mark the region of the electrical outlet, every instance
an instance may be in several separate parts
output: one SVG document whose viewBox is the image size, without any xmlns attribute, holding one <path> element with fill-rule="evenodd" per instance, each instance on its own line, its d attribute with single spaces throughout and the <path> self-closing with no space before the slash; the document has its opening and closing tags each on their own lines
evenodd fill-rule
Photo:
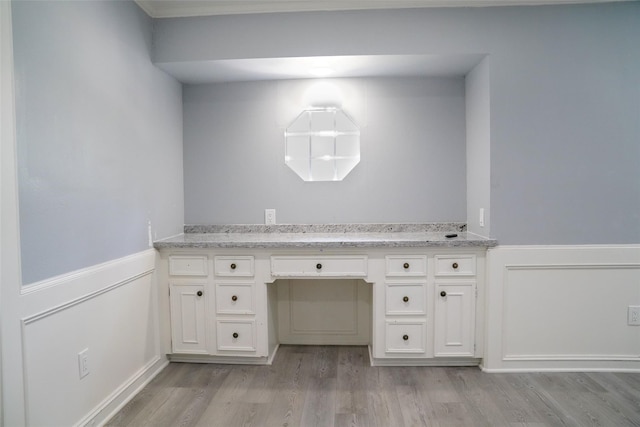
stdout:
<svg viewBox="0 0 640 427">
<path fill-rule="evenodd" d="M 78 353 L 78 363 L 79 373 L 80 379 L 84 378 L 85 376 L 89 374 L 88 350 L 88 348 L 87 348 Z"/>
<path fill-rule="evenodd" d="M 629 306 L 628 309 L 628 325 L 636 326 L 640 326 L 640 306 Z"/>
<path fill-rule="evenodd" d="M 265 209 L 265 224 L 268 225 L 272 225 L 276 224 L 276 210 L 274 209 Z"/>
</svg>

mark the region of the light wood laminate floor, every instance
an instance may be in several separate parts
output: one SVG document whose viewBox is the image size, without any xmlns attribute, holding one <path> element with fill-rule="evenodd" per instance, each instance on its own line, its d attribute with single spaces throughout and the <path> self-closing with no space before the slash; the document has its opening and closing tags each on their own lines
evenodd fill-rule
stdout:
<svg viewBox="0 0 640 427">
<path fill-rule="evenodd" d="M 372 427 L 433 426 L 640 426 L 640 374 L 614 373 L 558 373 L 486 374 L 475 368 L 442 367 L 370 367 L 367 347 L 339 346 L 281 346 L 272 366 L 225 365 L 172 363 L 110 420 L 109 426 L 261 426 L 309 427 L 314 426 L 368 426 Z"/>
</svg>

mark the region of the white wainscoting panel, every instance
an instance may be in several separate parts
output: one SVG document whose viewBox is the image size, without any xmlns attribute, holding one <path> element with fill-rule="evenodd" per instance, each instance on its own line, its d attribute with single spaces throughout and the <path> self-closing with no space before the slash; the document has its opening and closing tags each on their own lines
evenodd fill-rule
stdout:
<svg viewBox="0 0 640 427">
<path fill-rule="evenodd" d="M 640 247 L 634 245 L 613 246 L 498 247 L 490 250 L 488 260 L 489 266 L 487 312 L 487 346 L 483 366 L 486 371 L 514 371 L 561 370 L 565 371 L 608 370 L 640 371 L 640 326 L 627 325 L 627 310 L 629 305 L 640 305 Z"/>
<path fill-rule="evenodd" d="M 371 285 L 360 279 L 286 280 L 280 279 L 277 283 L 279 311 L 278 315 L 280 344 L 337 344 L 364 345 L 370 343 L 371 305 Z"/>
<path fill-rule="evenodd" d="M 68 278 L 57 277 L 54 284 L 41 283 L 36 290 L 31 290 L 25 297 L 40 297 L 40 293 L 68 294 L 70 288 L 88 290 L 78 292 L 67 300 L 22 318 L 22 348 L 25 391 L 25 416 L 27 425 L 99 425 L 134 395 L 137 390 L 159 372 L 166 364 L 166 358 L 161 355 L 159 342 L 157 294 L 155 290 L 154 269 L 155 250 L 148 251 L 70 274 Z M 88 354 L 89 374 L 81 378 L 78 365 L 78 353 L 86 349 Z M 136 272 L 126 276 L 123 272 Z"/>
</svg>

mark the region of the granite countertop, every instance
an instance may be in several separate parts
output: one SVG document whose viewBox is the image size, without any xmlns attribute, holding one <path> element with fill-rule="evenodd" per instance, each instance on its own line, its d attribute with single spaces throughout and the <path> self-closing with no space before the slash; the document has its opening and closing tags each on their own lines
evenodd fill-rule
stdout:
<svg viewBox="0 0 640 427">
<path fill-rule="evenodd" d="M 351 248 L 418 247 L 492 247 L 497 245 L 496 239 L 489 239 L 467 232 L 465 223 L 430 223 L 428 224 L 325 224 L 303 225 L 187 225 L 183 234 L 154 242 L 155 249 L 180 248 L 247 248 L 251 249 L 276 248 Z M 447 238 L 446 234 L 457 234 L 456 238 Z"/>
</svg>

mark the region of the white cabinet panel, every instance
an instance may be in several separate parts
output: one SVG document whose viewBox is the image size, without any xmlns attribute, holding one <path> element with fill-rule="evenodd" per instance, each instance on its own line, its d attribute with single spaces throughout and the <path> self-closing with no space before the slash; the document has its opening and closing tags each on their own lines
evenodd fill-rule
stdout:
<svg viewBox="0 0 640 427">
<path fill-rule="evenodd" d="M 453 283 L 436 283 L 435 305 L 434 354 L 437 357 L 457 357 L 474 355 L 475 315 L 475 282 L 457 282 Z"/>
<path fill-rule="evenodd" d="M 169 274 L 173 276 L 207 276 L 207 261 L 208 259 L 206 255 L 173 255 L 169 257 Z"/>
<path fill-rule="evenodd" d="M 207 353 L 206 334 L 206 303 L 205 286 L 201 284 L 171 284 L 170 289 L 171 327 L 172 335 L 172 350 L 176 353 L 182 353 L 203 354 Z"/>
</svg>

